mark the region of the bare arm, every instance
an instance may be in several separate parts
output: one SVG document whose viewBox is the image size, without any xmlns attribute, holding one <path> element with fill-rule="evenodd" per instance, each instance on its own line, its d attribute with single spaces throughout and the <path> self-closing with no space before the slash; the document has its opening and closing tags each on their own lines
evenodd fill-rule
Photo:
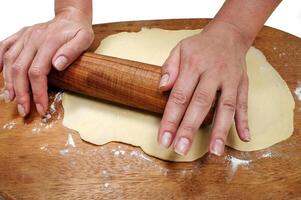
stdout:
<svg viewBox="0 0 301 200">
<path fill-rule="evenodd" d="M 55 0 L 55 14 L 57 15 L 59 14 L 67 11 L 68 12 L 76 11 L 78 16 L 79 12 L 80 13 L 88 20 L 89 20 L 91 24 L 92 20 L 92 0 Z"/>
<path fill-rule="evenodd" d="M 261 29 L 268 18 L 279 4 L 282 0 L 262 0 L 264 1 L 256 0 L 227 0 L 222 7 L 216 15 L 212 21 L 212 25 L 220 23 L 226 23 L 230 25 L 235 29 L 243 36 L 247 46 L 250 46 L 255 38 L 260 29 Z"/>
</svg>

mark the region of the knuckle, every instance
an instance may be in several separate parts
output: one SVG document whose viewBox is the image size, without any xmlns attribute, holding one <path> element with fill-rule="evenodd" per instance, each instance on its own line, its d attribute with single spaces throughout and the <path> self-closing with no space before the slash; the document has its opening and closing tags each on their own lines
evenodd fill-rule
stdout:
<svg viewBox="0 0 301 200">
<path fill-rule="evenodd" d="M 51 34 L 46 34 L 43 42 L 44 45 L 48 44 L 52 44 L 58 41 L 60 42 L 61 38 L 60 39 L 57 35 Z"/>
<path fill-rule="evenodd" d="M 28 72 L 28 76 L 31 78 L 36 78 L 41 76 L 42 74 L 42 72 L 40 68 L 36 67 L 31 67 L 29 71 Z"/>
<path fill-rule="evenodd" d="M 188 60 L 187 62 L 187 58 L 184 56 L 183 56 L 180 58 L 184 61 L 180 64 L 180 72 L 186 71 L 186 73 L 189 69 L 190 71 L 190 66 L 191 66 Z"/>
<path fill-rule="evenodd" d="M 235 98 L 233 97 L 229 97 L 224 99 L 221 101 L 222 110 L 223 109 L 227 110 L 231 112 L 235 112 L 236 108 Z"/>
<path fill-rule="evenodd" d="M 247 128 L 248 130 L 248 120 L 246 119 L 242 119 L 240 123 L 240 125 L 242 129 L 246 129 Z"/>
<path fill-rule="evenodd" d="M 163 119 L 162 121 L 161 119 L 160 126 L 163 127 L 164 127 L 172 132 L 176 132 L 176 130 L 178 126 L 177 121 L 174 119 Z"/>
<path fill-rule="evenodd" d="M 169 71 L 165 63 L 161 68 L 161 73 L 162 75 L 168 73 Z"/>
<path fill-rule="evenodd" d="M 246 115 L 242 115 L 237 113 L 235 116 L 235 124 L 238 129 L 243 129 L 248 128 L 248 116 Z"/>
<path fill-rule="evenodd" d="M 212 137 L 219 138 L 225 140 L 229 132 L 229 130 L 227 130 L 227 128 L 217 125 L 216 124 L 214 128 L 213 126 L 212 135 Z"/>
<path fill-rule="evenodd" d="M 21 104 L 25 104 L 29 101 L 28 96 L 29 95 L 28 92 L 24 91 L 26 92 L 24 92 L 17 94 L 16 95 L 17 102 Z"/>
<path fill-rule="evenodd" d="M 162 120 L 161 121 L 161 126 L 163 126 L 167 125 L 169 127 L 176 127 L 178 126 L 177 122 L 177 118 L 174 116 L 163 116 Z"/>
<path fill-rule="evenodd" d="M 200 67 L 200 64 L 196 63 L 198 62 L 193 60 L 189 57 L 186 58 L 186 63 L 184 60 L 183 64 L 180 65 L 180 70 L 182 73 L 186 73 L 191 75 L 194 74 L 200 74 L 202 71 Z"/>
<path fill-rule="evenodd" d="M 31 49 L 37 49 L 36 42 L 35 40 L 31 40 L 29 37 L 25 37 L 24 39 L 24 43 L 22 44 L 24 44 L 24 48 Z"/>
<path fill-rule="evenodd" d="M 171 66 L 172 65 L 168 62 L 166 62 L 162 65 L 161 70 L 161 71 L 165 71 L 164 72 L 168 71 L 168 70 Z"/>
<path fill-rule="evenodd" d="M 89 41 L 93 40 L 94 39 L 94 35 L 93 31 L 89 31 L 85 29 L 82 29 L 83 33 L 84 40 Z"/>
<path fill-rule="evenodd" d="M 5 80 L 4 87 L 5 89 L 10 90 L 8 91 L 14 90 L 14 86 L 12 82 L 10 80 L 6 80 L 5 78 L 4 82 Z"/>
<path fill-rule="evenodd" d="M 217 53 L 215 58 L 214 63 L 216 66 L 224 67 L 227 63 L 226 61 L 226 57 L 225 52 L 221 52 Z"/>
<path fill-rule="evenodd" d="M 9 51 L 5 53 L 3 57 L 4 62 L 7 63 L 13 60 L 13 55 L 11 51 Z"/>
<path fill-rule="evenodd" d="M 16 62 L 18 63 L 16 63 L 12 66 L 12 70 L 14 74 L 20 74 L 24 73 L 24 69 L 22 65 L 23 64 Z"/>
<path fill-rule="evenodd" d="M 172 119 L 167 119 L 166 121 L 169 126 L 176 127 L 177 125 L 177 124 L 176 120 Z"/>
<path fill-rule="evenodd" d="M 188 99 L 187 95 L 181 90 L 177 89 L 173 91 L 170 96 L 170 101 L 178 105 L 186 105 L 188 100 Z"/>
<path fill-rule="evenodd" d="M 220 74 L 224 72 L 222 71 L 225 70 L 227 65 L 226 59 L 222 56 L 216 56 L 218 57 L 214 59 L 213 62 L 213 66 L 214 66 L 213 70 L 216 74 Z"/>
<path fill-rule="evenodd" d="M 227 65 L 225 59 L 223 57 L 219 57 L 221 58 L 215 60 L 215 66 L 221 69 L 222 68 L 223 68 Z"/>
<path fill-rule="evenodd" d="M 80 49 L 80 46 L 78 44 L 74 44 L 72 45 L 66 44 L 64 47 L 64 51 L 63 51 L 64 53 L 63 54 L 68 57 L 68 56 L 72 57 L 73 55 L 77 55 Z"/>
<path fill-rule="evenodd" d="M 170 73 L 175 70 L 176 70 L 176 67 L 178 67 L 170 62 L 172 61 L 167 61 L 169 62 L 166 62 L 162 65 L 161 70 L 161 74 Z"/>
<path fill-rule="evenodd" d="M 33 99 L 36 103 L 37 102 L 41 99 L 43 98 L 44 93 L 40 91 L 36 91 L 34 92 L 33 93 Z"/>
<path fill-rule="evenodd" d="M 186 122 L 184 124 L 183 122 L 182 128 L 184 131 L 190 133 L 190 134 L 195 132 L 196 130 L 196 128 L 192 123 Z"/>
<path fill-rule="evenodd" d="M 193 58 L 188 58 L 190 59 L 188 63 L 187 65 L 186 63 L 186 68 L 184 65 L 183 69 L 186 69 L 184 70 L 191 74 L 197 74 L 199 75 L 203 73 L 204 71 L 204 65 L 202 65 L 201 61 L 199 59 Z"/>
<path fill-rule="evenodd" d="M 32 32 L 31 33 L 32 38 L 36 38 L 40 37 L 43 32 L 43 29 L 39 27 L 34 27 L 30 29 L 28 29 L 28 32 Z"/>
<path fill-rule="evenodd" d="M 190 54 L 189 61 L 189 66 L 192 67 L 196 67 L 196 65 L 199 65 L 200 61 L 200 55 L 196 54 L 192 54 L 191 56 Z"/>
<path fill-rule="evenodd" d="M 213 132 L 215 136 L 219 138 L 224 140 L 224 138 L 225 140 L 228 134 L 228 131 L 222 128 L 218 128 Z"/>
<path fill-rule="evenodd" d="M 8 40 L 10 39 L 8 38 L 2 41 L 0 41 L 0 50 L 4 50 L 4 51 L 8 49 L 9 44 Z"/>
<path fill-rule="evenodd" d="M 210 96 L 209 92 L 203 89 L 199 91 L 198 91 L 195 96 L 194 100 L 198 105 L 206 107 L 210 107 L 212 103 L 212 98 Z"/>
<path fill-rule="evenodd" d="M 243 112 L 247 112 L 248 108 L 248 104 L 245 102 L 239 102 L 237 105 L 237 110 L 239 110 Z"/>
<path fill-rule="evenodd" d="M 28 29 L 24 32 L 23 37 L 24 35 L 23 39 L 24 37 L 23 41 L 24 45 L 28 45 L 29 43 L 33 43 L 31 42 L 38 40 L 36 38 L 32 37 L 31 31 L 32 30 Z"/>
</svg>

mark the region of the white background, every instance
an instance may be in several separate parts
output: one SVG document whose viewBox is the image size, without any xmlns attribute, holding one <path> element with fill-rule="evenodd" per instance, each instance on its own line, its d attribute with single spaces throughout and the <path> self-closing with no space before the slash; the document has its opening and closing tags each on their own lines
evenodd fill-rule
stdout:
<svg viewBox="0 0 301 200">
<path fill-rule="evenodd" d="M 93 11 L 94 15 L 93 24 L 98 23 L 133 20 L 153 19 L 174 18 L 212 18 L 222 5 L 224 1 L 220 0 L 135 0 L 109 0 L 105 1 L 101 0 L 93 0 L 94 4 Z M 2 0 L 0 3 L 0 40 L 4 39 L 23 27 L 26 26 L 50 20 L 54 15 L 54 0 Z M 266 25 L 271 26 L 301 37 L 301 0 L 283 0 L 267 22 Z"/>
</svg>

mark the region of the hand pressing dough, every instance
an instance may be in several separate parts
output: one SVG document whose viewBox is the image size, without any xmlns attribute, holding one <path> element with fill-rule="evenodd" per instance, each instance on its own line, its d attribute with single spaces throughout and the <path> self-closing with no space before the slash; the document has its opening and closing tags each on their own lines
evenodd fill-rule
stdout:
<svg viewBox="0 0 301 200">
<path fill-rule="evenodd" d="M 209 127 L 200 128 L 193 143 L 191 150 L 186 157 L 177 155 L 172 149 L 166 149 L 160 146 L 157 142 L 157 134 L 160 120 L 159 116 L 143 112 L 72 94 L 66 92 L 63 99 L 64 115 L 63 124 L 67 127 L 78 131 L 82 139 L 91 143 L 101 145 L 113 141 L 121 142 L 141 147 L 145 153 L 165 160 L 176 161 L 192 161 L 201 157 L 208 151 Z M 268 62 L 263 54 L 258 49 L 251 47 L 247 54 L 246 60 L 249 79 L 249 92 L 248 113 L 251 138 L 251 142 L 245 143 L 238 138 L 234 125 L 232 127 L 228 136 L 227 145 L 235 149 L 245 151 L 252 151 L 266 148 L 272 145 L 288 138 L 293 133 L 293 119 L 294 101 L 288 87 L 285 82 Z M 159 29 L 143 29 L 139 32 L 135 33 L 124 32 L 109 36 L 102 41 L 96 52 L 100 54 L 138 61 L 161 66 L 164 62 L 172 48 L 182 39 L 200 32 L 202 30 L 189 30 L 171 31 Z"/>
</svg>

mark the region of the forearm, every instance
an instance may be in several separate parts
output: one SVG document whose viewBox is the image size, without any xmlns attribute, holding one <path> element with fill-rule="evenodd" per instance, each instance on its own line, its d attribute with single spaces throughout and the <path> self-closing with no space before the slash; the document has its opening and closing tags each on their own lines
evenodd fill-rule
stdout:
<svg viewBox="0 0 301 200">
<path fill-rule="evenodd" d="M 227 0 L 224 4 L 210 24 L 214 26 L 215 24 L 224 23 L 228 24 L 238 31 L 242 36 L 247 46 L 250 46 L 258 33 L 268 18 L 281 1 L 282 0 Z"/>
<path fill-rule="evenodd" d="M 92 22 L 92 0 L 55 0 L 55 14 L 56 16 L 59 14 L 66 12 L 72 13 L 73 12 L 75 13 L 74 17 L 76 17 L 76 15 L 80 15 L 80 17 L 85 17 L 91 24 Z"/>
</svg>

